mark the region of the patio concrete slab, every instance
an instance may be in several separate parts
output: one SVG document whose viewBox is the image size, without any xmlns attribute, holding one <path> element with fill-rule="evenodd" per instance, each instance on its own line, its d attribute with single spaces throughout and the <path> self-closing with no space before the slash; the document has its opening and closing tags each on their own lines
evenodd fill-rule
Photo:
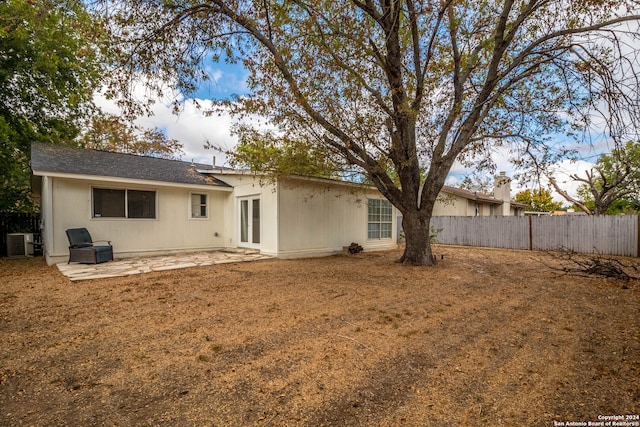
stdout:
<svg viewBox="0 0 640 427">
<path fill-rule="evenodd" d="M 60 272 L 72 281 L 88 280 L 104 278 L 121 277 L 157 271 L 163 271 L 201 266 L 210 266 L 216 264 L 245 262 L 269 259 L 274 257 L 261 254 L 257 251 L 232 251 L 200 252 L 188 254 L 179 254 L 163 256 L 126 258 L 95 265 L 90 265 L 75 263 L 57 265 Z"/>
</svg>

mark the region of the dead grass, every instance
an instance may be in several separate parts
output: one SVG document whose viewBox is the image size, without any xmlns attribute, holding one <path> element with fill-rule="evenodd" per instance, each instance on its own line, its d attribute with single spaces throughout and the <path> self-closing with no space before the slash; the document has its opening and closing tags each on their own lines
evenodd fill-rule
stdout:
<svg viewBox="0 0 640 427">
<path fill-rule="evenodd" d="M 394 263 L 400 251 L 314 259 L 282 260 L 187 269 L 122 278 L 70 283 L 53 267 L 46 267 L 41 259 L 0 260 L 0 425 L 50 425 L 285 426 L 289 425 L 410 426 L 551 426 L 556 421 L 596 421 L 599 415 L 638 414 L 640 406 L 640 288 L 636 282 L 624 284 L 613 279 L 562 277 L 541 263 L 542 253 L 438 247 L 436 253 L 446 255 L 437 268 L 406 267 Z"/>
</svg>

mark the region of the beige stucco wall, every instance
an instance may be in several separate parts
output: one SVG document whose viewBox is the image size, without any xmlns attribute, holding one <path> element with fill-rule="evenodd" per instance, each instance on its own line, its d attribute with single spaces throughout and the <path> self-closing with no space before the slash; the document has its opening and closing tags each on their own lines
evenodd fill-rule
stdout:
<svg viewBox="0 0 640 427">
<path fill-rule="evenodd" d="M 64 230 L 69 228 L 86 227 L 94 240 L 111 240 L 114 250 L 114 257 L 119 258 L 143 254 L 208 250 L 223 248 L 227 238 L 225 224 L 225 206 L 231 193 L 207 189 L 207 187 L 171 187 L 159 185 L 125 184 L 108 182 L 49 177 L 44 179 L 46 185 L 43 189 L 43 214 L 45 233 L 45 254 L 49 263 L 67 261 L 68 257 L 68 241 Z M 91 191 L 93 186 L 105 188 L 121 188 L 156 191 L 156 219 L 92 218 Z M 207 219 L 191 219 L 190 214 L 190 197 L 192 193 L 207 194 L 209 202 Z"/>
<path fill-rule="evenodd" d="M 475 202 L 459 196 L 443 192 L 436 198 L 436 203 L 434 207 L 433 216 L 476 216 L 476 204 Z M 482 210 L 483 215 L 488 210 L 488 207 Z"/>
<path fill-rule="evenodd" d="M 388 249 L 397 247 L 397 211 L 393 209 L 392 239 L 367 239 L 368 204 L 367 198 L 383 198 L 378 191 L 356 187 L 311 181 L 283 180 L 278 185 L 279 218 L 278 255 L 284 258 L 325 255 L 340 252 L 353 242 L 360 244 L 365 250 Z"/>
<path fill-rule="evenodd" d="M 492 205 L 488 203 L 480 203 L 452 194 L 442 192 L 438 197 L 434 207 L 433 216 L 476 216 L 476 204 L 479 208 L 478 216 L 491 216 L 493 211 L 493 215 L 500 215 L 500 205 Z"/>
<path fill-rule="evenodd" d="M 473 212 L 473 215 L 475 215 L 476 204 L 479 210 L 478 216 L 495 216 L 500 215 L 499 209 L 501 205 L 494 205 L 487 203 L 478 203 L 473 201 L 469 201 L 469 211 Z"/>
<path fill-rule="evenodd" d="M 240 200 L 247 197 L 260 199 L 261 218 L 259 251 L 264 254 L 277 256 L 277 227 L 278 219 L 277 186 L 274 182 L 266 180 L 261 181 L 259 177 L 248 175 L 223 174 L 215 176 L 234 187 L 233 194 L 228 197 L 225 203 L 225 215 L 227 219 L 225 227 L 225 247 L 242 247 L 239 241 L 240 225 L 240 212 L 239 208 Z"/>
<path fill-rule="evenodd" d="M 367 197 L 383 198 L 378 191 L 356 186 L 333 183 L 328 181 L 308 179 L 279 179 L 278 181 L 249 174 L 228 174 L 220 173 L 215 176 L 234 187 L 234 195 L 227 200 L 225 214 L 228 219 L 225 245 L 231 247 L 243 246 L 239 243 L 239 200 L 245 197 L 259 197 L 261 201 L 261 243 L 259 248 L 262 253 L 285 258 L 312 256 L 321 256 L 340 252 L 352 242 L 357 242 L 367 250 L 396 248 L 397 225 L 396 221 L 397 213 L 394 207 L 392 239 L 367 240 Z"/>
<path fill-rule="evenodd" d="M 221 179 L 233 186 L 233 191 L 216 190 L 205 187 L 171 186 L 161 183 L 121 182 L 61 177 L 43 177 L 42 214 L 44 225 L 45 254 L 49 263 L 67 262 L 68 258 L 68 242 L 65 232 L 68 228 L 87 227 L 94 240 L 111 240 L 116 258 L 167 253 L 242 247 L 239 241 L 239 205 L 243 197 L 259 198 L 261 207 L 260 242 L 259 248 L 262 253 L 285 258 L 326 255 L 342 251 L 343 247 L 355 242 L 370 250 L 396 248 L 397 212 L 393 210 L 392 239 L 367 239 L 367 198 L 382 198 L 379 192 L 361 187 L 308 180 L 286 180 L 278 182 L 260 182 L 259 178 L 247 175 L 223 175 Z M 151 190 L 156 192 L 156 219 L 92 218 L 92 187 Z M 194 219 L 190 218 L 190 197 L 191 193 L 208 194 L 208 219 Z"/>
<path fill-rule="evenodd" d="M 445 193 L 440 193 L 436 200 L 433 212 L 433 216 L 467 216 L 467 200 L 458 196 Z"/>
</svg>

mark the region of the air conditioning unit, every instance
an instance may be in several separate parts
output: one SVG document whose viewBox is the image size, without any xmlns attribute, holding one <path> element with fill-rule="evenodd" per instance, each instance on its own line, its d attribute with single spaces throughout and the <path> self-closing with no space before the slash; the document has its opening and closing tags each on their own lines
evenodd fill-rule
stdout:
<svg viewBox="0 0 640 427">
<path fill-rule="evenodd" d="M 7 257 L 21 257 L 30 256 L 34 255 L 34 237 L 33 233 L 11 233 L 7 235 Z"/>
</svg>

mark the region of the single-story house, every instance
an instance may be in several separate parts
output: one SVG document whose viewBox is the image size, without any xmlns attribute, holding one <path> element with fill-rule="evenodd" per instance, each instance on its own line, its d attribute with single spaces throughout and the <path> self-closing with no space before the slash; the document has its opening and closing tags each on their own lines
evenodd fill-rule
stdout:
<svg viewBox="0 0 640 427">
<path fill-rule="evenodd" d="M 436 201 L 434 208 L 433 216 L 522 216 L 525 210 L 529 206 L 511 201 L 511 180 L 504 171 L 495 177 L 493 194 L 485 194 L 480 192 L 447 186 L 444 186 Z"/>
<path fill-rule="evenodd" d="M 354 241 L 367 250 L 382 250 L 397 247 L 397 211 L 374 187 L 340 181 L 306 177 L 292 177 L 270 180 L 255 174 L 203 164 L 39 143 L 34 143 L 31 150 L 34 194 L 40 199 L 44 254 L 48 264 L 66 262 L 69 256 L 66 229 L 87 227 L 94 240 L 111 240 L 116 258 L 177 252 L 206 251 L 242 248 L 255 249 L 265 254 L 283 258 L 322 256 L 340 252 Z"/>
</svg>

